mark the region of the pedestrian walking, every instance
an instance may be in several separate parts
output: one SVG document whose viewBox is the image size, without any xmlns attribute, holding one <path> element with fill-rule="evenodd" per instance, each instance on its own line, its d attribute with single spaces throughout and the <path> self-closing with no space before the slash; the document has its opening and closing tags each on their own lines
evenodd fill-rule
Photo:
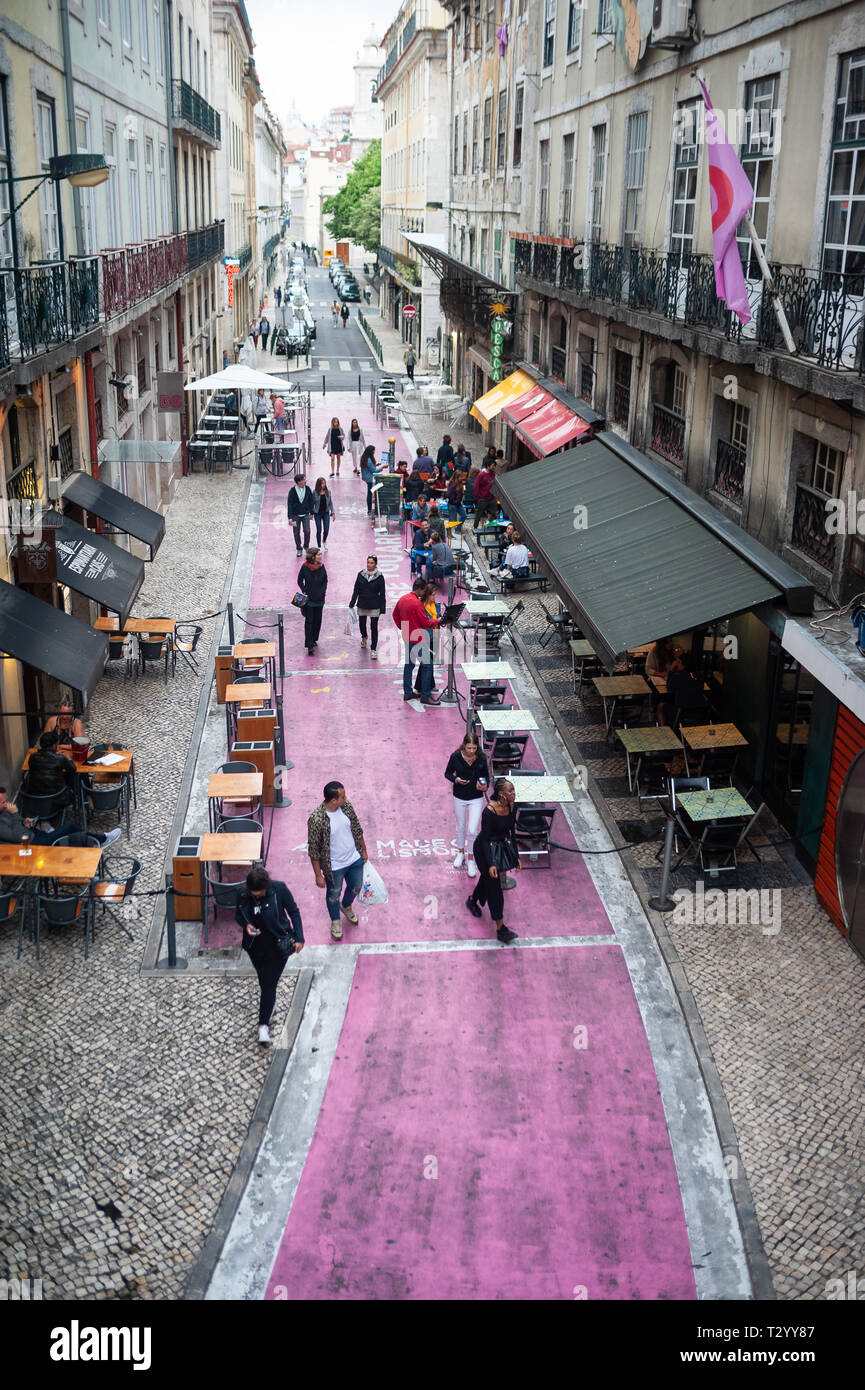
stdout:
<svg viewBox="0 0 865 1390">
<path fill-rule="evenodd" d="M 521 868 L 515 834 L 514 788 L 512 783 L 503 777 L 494 782 L 492 799 L 482 811 L 480 832 L 474 841 L 474 855 L 479 871 L 479 877 L 471 895 L 466 899 L 466 905 L 475 917 L 481 918 L 483 905 L 487 905 L 491 916 L 496 925 L 497 939 L 503 944 L 510 944 L 519 935 L 506 927 L 503 921 L 504 879 L 508 870 Z"/>
<path fill-rule="evenodd" d="M 408 378 L 413 384 L 416 359 L 413 347 L 410 343 L 404 355 L 404 361 Z"/>
<path fill-rule="evenodd" d="M 340 311 L 344 330 L 346 328 L 350 315 L 348 304 L 344 302 Z"/>
<path fill-rule="evenodd" d="M 278 310 L 281 306 L 282 298 L 282 290 L 281 286 L 277 286 L 275 290 L 275 294 L 277 306 Z"/>
<path fill-rule="evenodd" d="M 364 449 L 359 461 L 360 475 L 367 487 L 367 515 L 372 516 L 372 487 L 376 475 L 377 463 L 375 456 L 375 446 L 371 444 Z"/>
<path fill-rule="evenodd" d="M 420 662 L 420 676 L 421 704 L 438 704 L 438 698 L 431 695 L 432 675 L 432 659 L 431 636 L 433 629 L 438 626 L 438 621 L 432 619 L 424 607 L 421 596 L 426 588 L 426 581 L 419 576 L 414 582 L 411 592 L 402 596 L 394 607 L 392 614 L 393 620 L 401 634 L 404 645 L 404 663 L 403 672 L 404 700 L 408 701 L 416 698 L 413 686 L 414 664 Z"/>
<path fill-rule="evenodd" d="M 304 642 L 308 655 L 312 655 L 317 644 L 320 633 L 328 579 L 327 571 L 324 566 L 321 550 L 317 547 L 310 547 L 307 551 L 305 561 L 298 574 L 298 587 L 306 598 L 303 608 L 305 623 Z"/>
<path fill-rule="evenodd" d="M 331 494 L 325 477 L 321 476 L 317 480 L 313 491 L 314 505 L 313 515 L 316 529 L 316 541 L 322 548 L 327 548 L 327 542 L 331 521 L 335 516 Z"/>
<path fill-rule="evenodd" d="M 253 433 L 256 434 L 259 427 L 268 416 L 270 407 L 263 388 L 257 391 L 253 404 L 253 412 L 255 419 L 255 423 Z"/>
<path fill-rule="evenodd" d="M 263 350 L 267 352 L 267 344 L 271 326 L 269 321 L 266 316 L 262 316 L 260 323 L 260 328 Z"/>
<path fill-rule="evenodd" d="M 253 403 L 253 398 L 250 391 L 244 391 L 241 396 L 240 413 L 244 422 L 247 437 L 250 437 L 254 432 L 252 424 L 254 418 Z"/>
<path fill-rule="evenodd" d="M 446 434 L 443 437 L 443 441 L 437 452 L 436 463 L 443 471 L 447 468 L 452 471 L 454 463 L 455 457 L 450 435 Z"/>
<path fill-rule="evenodd" d="M 252 339 L 254 348 L 257 350 L 259 336 L 260 334 L 260 326 L 258 321 L 254 321 L 250 326 L 250 336 Z"/>
<path fill-rule="evenodd" d="M 272 392 L 270 398 L 273 421 L 274 442 L 282 444 L 284 440 L 286 407 L 284 398 Z"/>
<path fill-rule="evenodd" d="M 334 300 L 331 307 L 332 321 L 333 326 L 337 326 L 339 319 L 339 315 L 340 311 L 338 301 Z"/>
<path fill-rule="evenodd" d="M 305 474 L 298 474 L 295 478 L 294 486 L 289 489 L 287 500 L 287 515 L 292 526 L 298 559 L 302 555 L 301 540 L 301 529 L 303 533 L 303 548 L 309 548 L 311 518 L 314 512 L 314 496 L 312 491 L 306 484 Z"/>
<path fill-rule="evenodd" d="M 349 604 L 350 609 L 357 607 L 362 649 L 367 647 L 367 625 L 368 619 L 370 624 L 370 655 L 372 659 L 377 659 L 379 620 L 386 610 L 385 578 L 378 568 L 377 555 L 368 555 L 366 562 L 366 567 L 358 572 Z"/>
<path fill-rule="evenodd" d="M 481 751 L 476 734 L 465 733 L 459 748 L 452 753 L 445 771 L 445 778 L 453 784 L 453 803 L 456 822 L 456 835 L 457 853 L 453 862 L 454 868 L 459 869 L 465 864 L 468 876 L 473 879 L 477 873 L 473 852 L 474 842 L 479 833 L 486 789 L 488 785 L 489 773 L 487 758 Z"/>
<path fill-rule="evenodd" d="M 304 937 L 301 917 L 294 898 L 284 882 L 272 879 L 264 867 L 255 867 L 247 874 L 245 891 L 239 896 L 235 919 L 243 929 L 242 944 L 257 973 L 260 991 L 258 1021 L 258 1042 L 267 1046 L 271 1041 L 269 1028 L 275 1005 L 278 982 L 289 959 L 304 948 Z"/>
<path fill-rule="evenodd" d="M 360 474 L 360 457 L 366 447 L 364 433 L 357 420 L 352 418 L 348 436 L 348 445 L 353 458 L 353 474 Z"/>
<path fill-rule="evenodd" d="M 488 455 L 484 460 L 483 466 L 474 481 L 474 499 L 477 505 L 473 524 L 473 528 L 476 533 L 485 522 L 488 515 L 493 518 L 498 510 L 498 506 L 492 496 L 492 492 L 495 480 L 495 458 Z"/>
<path fill-rule="evenodd" d="M 341 460 L 344 449 L 345 434 L 337 417 L 333 417 L 330 426 L 324 438 L 323 447 L 326 453 L 330 454 L 331 472 L 331 478 L 339 475 Z"/>
<path fill-rule="evenodd" d="M 223 370 L 227 369 L 230 364 L 230 358 L 229 354 L 227 350 L 223 350 L 222 361 L 222 366 Z"/>
<path fill-rule="evenodd" d="M 343 933 L 340 918 L 340 910 L 350 924 L 357 925 L 358 917 L 351 905 L 360 892 L 363 880 L 363 865 L 369 859 L 362 828 L 354 808 L 347 799 L 344 786 L 339 781 L 331 781 L 323 788 L 323 803 L 308 817 L 308 854 L 311 861 L 317 887 L 325 889 L 332 939 L 341 940 Z"/>
</svg>

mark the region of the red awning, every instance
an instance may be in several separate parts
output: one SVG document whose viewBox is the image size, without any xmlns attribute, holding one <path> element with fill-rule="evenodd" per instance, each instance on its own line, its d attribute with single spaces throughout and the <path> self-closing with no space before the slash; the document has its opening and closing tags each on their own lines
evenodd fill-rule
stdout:
<svg viewBox="0 0 865 1390">
<path fill-rule="evenodd" d="M 501 412 L 519 438 L 525 442 L 537 458 L 545 457 L 578 437 L 591 435 L 592 426 L 571 411 L 567 406 L 538 385 L 520 397 Z"/>
</svg>

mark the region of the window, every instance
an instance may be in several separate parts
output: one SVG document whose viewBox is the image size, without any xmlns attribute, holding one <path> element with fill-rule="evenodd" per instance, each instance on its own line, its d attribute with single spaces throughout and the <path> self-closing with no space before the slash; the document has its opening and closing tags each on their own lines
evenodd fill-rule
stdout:
<svg viewBox="0 0 865 1390">
<path fill-rule="evenodd" d="M 504 88 L 498 95 L 497 130 L 496 167 L 497 173 L 504 173 L 506 161 L 507 127 L 507 92 Z"/>
<path fill-rule="evenodd" d="M 110 8 L 110 0 L 97 0 L 97 14 L 99 22 L 107 28 L 110 28 L 111 19 Z"/>
<path fill-rule="evenodd" d="M 128 177 L 130 224 L 130 236 L 132 242 L 141 242 L 141 226 L 137 138 L 128 138 L 127 143 Z"/>
<path fill-rule="evenodd" d="M 164 78 L 164 59 L 162 17 L 160 0 L 153 0 L 153 13 L 154 43 L 157 77 Z"/>
<path fill-rule="evenodd" d="M 463 19 L 463 60 L 467 61 L 469 57 L 470 47 L 471 17 L 468 8 L 465 9 Z"/>
<path fill-rule="evenodd" d="M 581 31 L 582 0 L 569 0 L 567 49 L 568 53 L 578 52 L 580 47 Z"/>
<path fill-rule="evenodd" d="M 550 169 L 550 140 L 542 140 L 539 145 L 539 170 L 538 183 L 539 187 L 538 202 L 538 231 L 540 235 L 546 235 L 548 231 L 549 173 Z"/>
<path fill-rule="evenodd" d="M 560 236 L 569 238 L 571 227 L 572 197 L 574 169 L 575 145 L 575 137 L 572 133 L 564 136 L 562 151 L 562 175 L 560 225 Z"/>
<path fill-rule="evenodd" d="M 597 31 L 598 35 L 609 34 L 613 32 L 612 15 L 612 7 L 611 0 L 599 0 L 598 9 Z"/>
<path fill-rule="evenodd" d="M 545 0 L 543 39 L 543 67 L 552 66 L 554 51 L 555 23 L 557 0 Z"/>
<path fill-rule="evenodd" d="M 139 0 L 139 39 L 141 59 L 143 64 L 150 64 L 149 20 L 149 12 L 150 0 Z"/>
<path fill-rule="evenodd" d="M 171 230 L 171 225 L 169 211 L 169 190 L 167 156 L 167 147 L 162 143 L 159 148 L 159 163 L 160 197 L 163 234 L 168 234 Z"/>
<path fill-rule="evenodd" d="M 840 66 L 833 130 L 833 146 L 824 238 L 823 272 L 839 272 L 861 277 L 865 271 L 865 49 L 842 58 Z M 853 293 L 862 294 L 861 286 L 850 286 Z"/>
<path fill-rule="evenodd" d="M 564 316 L 559 316 L 557 320 L 553 319 L 550 326 L 550 340 L 551 346 L 550 359 L 551 375 L 563 384 L 565 383 L 567 356 L 567 323 Z"/>
<path fill-rule="evenodd" d="M 467 111 L 463 112 L 462 127 L 462 174 L 465 175 L 468 171 L 468 134 L 469 116 Z"/>
<path fill-rule="evenodd" d="M 132 0 L 120 0 L 121 24 L 121 35 L 123 46 L 127 48 L 131 49 L 132 45 Z"/>
<path fill-rule="evenodd" d="M 203 49 L 203 92 L 205 99 L 209 100 L 208 83 L 208 67 L 207 50 Z"/>
<path fill-rule="evenodd" d="M 180 80 L 183 80 L 183 35 L 184 31 L 183 18 L 182 14 L 178 10 L 178 35 L 177 58 L 177 74 Z M 232 51 L 229 47 L 229 59 L 232 55 Z"/>
<path fill-rule="evenodd" d="M 109 179 L 105 182 L 109 244 L 113 249 L 122 246 L 120 222 L 116 127 L 112 125 L 104 125 L 104 156 L 109 167 Z"/>
<path fill-rule="evenodd" d="M 744 494 L 744 486 L 750 430 L 750 407 L 739 402 L 718 401 L 717 408 L 722 411 L 729 410 L 728 438 L 724 438 L 725 424 L 722 420 L 716 447 L 714 490 L 735 504 L 741 506 Z"/>
<path fill-rule="evenodd" d="M 485 98 L 483 117 L 483 146 L 482 169 L 485 174 L 490 172 L 492 121 L 492 96 Z"/>
<path fill-rule="evenodd" d="M 15 201 L 14 196 L 10 191 L 14 186 L 9 183 L 11 173 L 7 127 L 7 112 L 6 108 L 7 92 L 6 79 L 0 76 L 0 220 L 3 224 L 0 230 L 0 269 L 11 269 L 15 263 L 13 231 L 12 221 L 7 219 Z M 17 310 L 15 294 L 15 276 L 3 276 L 3 291 L 0 297 L 0 306 L 5 305 L 9 349 L 17 348 Z M 10 413 L 10 421 L 14 411 L 14 406 Z"/>
<path fill-rule="evenodd" d="M 512 162 L 514 169 L 521 166 L 521 153 L 524 103 L 524 84 L 520 83 L 515 88 L 513 157 Z"/>
<path fill-rule="evenodd" d="M 58 204 L 58 185 L 50 179 L 40 186 L 39 194 L 42 252 L 42 257 L 47 260 L 59 259 L 60 255 Z M 54 100 L 43 96 L 37 96 L 37 136 L 40 167 L 46 173 L 49 168 L 49 162 L 56 152 L 56 138 Z"/>
<path fill-rule="evenodd" d="M 81 188 L 74 191 L 74 198 L 79 201 L 82 230 L 82 250 L 84 254 L 93 254 L 96 250 L 95 194 L 93 188 Z M 86 114 L 76 114 L 75 123 L 77 153 L 91 153 L 89 118 Z"/>
<path fill-rule="evenodd" d="M 679 104 L 676 114 L 676 125 L 674 130 L 675 156 L 670 251 L 679 254 L 692 252 L 694 243 L 697 178 L 700 154 L 699 133 L 699 103 L 695 100 Z"/>
<path fill-rule="evenodd" d="M 686 375 L 682 368 L 676 364 L 672 374 L 671 397 L 671 409 L 679 416 L 684 418 L 687 381 Z"/>
<path fill-rule="evenodd" d="M 595 244 L 601 243 L 603 227 L 604 197 L 606 163 L 606 146 L 607 128 L 605 124 L 594 127 L 592 131 L 592 154 L 590 212 L 591 216 L 590 231 L 590 240 Z"/>
<path fill-rule="evenodd" d="M 775 75 L 747 83 L 745 90 L 745 124 L 740 154 L 742 165 L 754 189 L 754 201 L 750 211 L 756 233 L 765 252 L 773 171 L 775 138 L 775 115 L 778 79 Z M 761 279 L 761 273 L 744 219 L 736 233 L 745 276 L 750 279 Z"/>
<path fill-rule="evenodd" d="M 730 437 L 730 442 L 742 451 L 747 453 L 750 431 L 750 407 L 739 402 L 733 403 Z"/>
<path fill-rule="evenodd" d="M 593 400 L 595 371 L 594 367 L 595 345 L 595 338 L 581 333 L 578 338 L 578 379 L 577 386 L 581 398 L 592 404 Z"/>
<path fill-rule="evenodd" d="M 155 184 L 154 153 L 153 141 L 145 138 L 144 149 L 145 195 L 147 223 L 147 236 L 153 238 L 157 235 Z"/>
<path fill-rule="evenodd" d="M 487 0 L 486 17 L 486 28 L 485 41 L 487 47 L 492 47 L 495 39 L 496 26 L 495 22 L 496 18 L 496 0 Z"/>
<path fill-rule="evenodd" d="M 844 456 L 841 450 L 833 448 L 821 441 L 794 431 L 793 457 L 799 480 L 796 489 L 791 541 L 792 545 L 829 570 L 834 568 L 837 537 L 826 528 L 826 499 L 838 497 L 843 468 Z"/>
<path fill-rule="evenodd" d="M 487 263 L 488 257 L 488 228 L 481 228 L 480 239 L 480 255 L 479 268 L 482 274 L 487 275 L 488 271 Z"/>
<path fill-rule="evenodd" d="M 493 239 L 493 261 L 492 278 L 498 283 L 502 283 L 502 227 L 494 228 Z"/>
<path fill-rule="evenodd" d="M 639 246 L 642 214 L 642 202 L 645 173 L 647 131 L 647 112 L 641 112 L 630 116 L 628 120 L 626 141 L 623 243 L 625 247 Z"/>
<path fill-rule="evenodd" d="M 613 398 L 611 418 L 615 422 L 627 427 L 629 421 L 632 360 L 631 355 L 618 349 L 613 349 Z"/>
<path fill-rule="evenodd" d="M 473 109 L 472 118 L 472 143 L 471 166 L 472 172 L 476 173 L 478 169 L 478 151 L 479 129 L 479 108 L 476 104 Z"/>
<path fill-rule="evenodd" d="M 454 121 L 453 144 L 453 158 L 452 162 L 453 172 L 453 176 L 456 177 L 459 171 L 459 131 L 460 127 L 459 116 L 455 116 Z"/>
</svg>

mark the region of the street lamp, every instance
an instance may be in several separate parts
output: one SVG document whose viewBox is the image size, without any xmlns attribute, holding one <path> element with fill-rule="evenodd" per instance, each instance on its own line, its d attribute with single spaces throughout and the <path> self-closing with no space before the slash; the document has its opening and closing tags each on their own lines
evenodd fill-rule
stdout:
<svg viewBox="0 0 865 1390">
<path fill-rule="evenodd" d="M 0 225 L 0 232 L 27 201 L 49 180 L 56 182 L 67 180 L 75 187 L 93 187 L 102 184 L 109 178 L 110 170 L 102 154 L 83 153 L 50 157 L 48 171 L 34 175 L 13 177 L 10 182 L 38 181 L 33 189 L 9 212 Z"/>
</svg>

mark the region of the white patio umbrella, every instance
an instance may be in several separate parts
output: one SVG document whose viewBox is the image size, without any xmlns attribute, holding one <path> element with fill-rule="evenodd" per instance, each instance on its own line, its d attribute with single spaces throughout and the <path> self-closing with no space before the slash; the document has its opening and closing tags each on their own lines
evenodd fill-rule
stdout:
<svg viewBox="0 0 865 1390">
<path fill-rule="evenodd" d="M 233 388 L 242 392 L 260 389 L 269 390 L 280 388 L 292 391 L 296 389 L 292 382 L 272 374 L 256 370 L 242 364 L 233 364 L 223 370 L 187 383 L 185 387 L 185 391 L 209 391 Z"/>
</svg>

